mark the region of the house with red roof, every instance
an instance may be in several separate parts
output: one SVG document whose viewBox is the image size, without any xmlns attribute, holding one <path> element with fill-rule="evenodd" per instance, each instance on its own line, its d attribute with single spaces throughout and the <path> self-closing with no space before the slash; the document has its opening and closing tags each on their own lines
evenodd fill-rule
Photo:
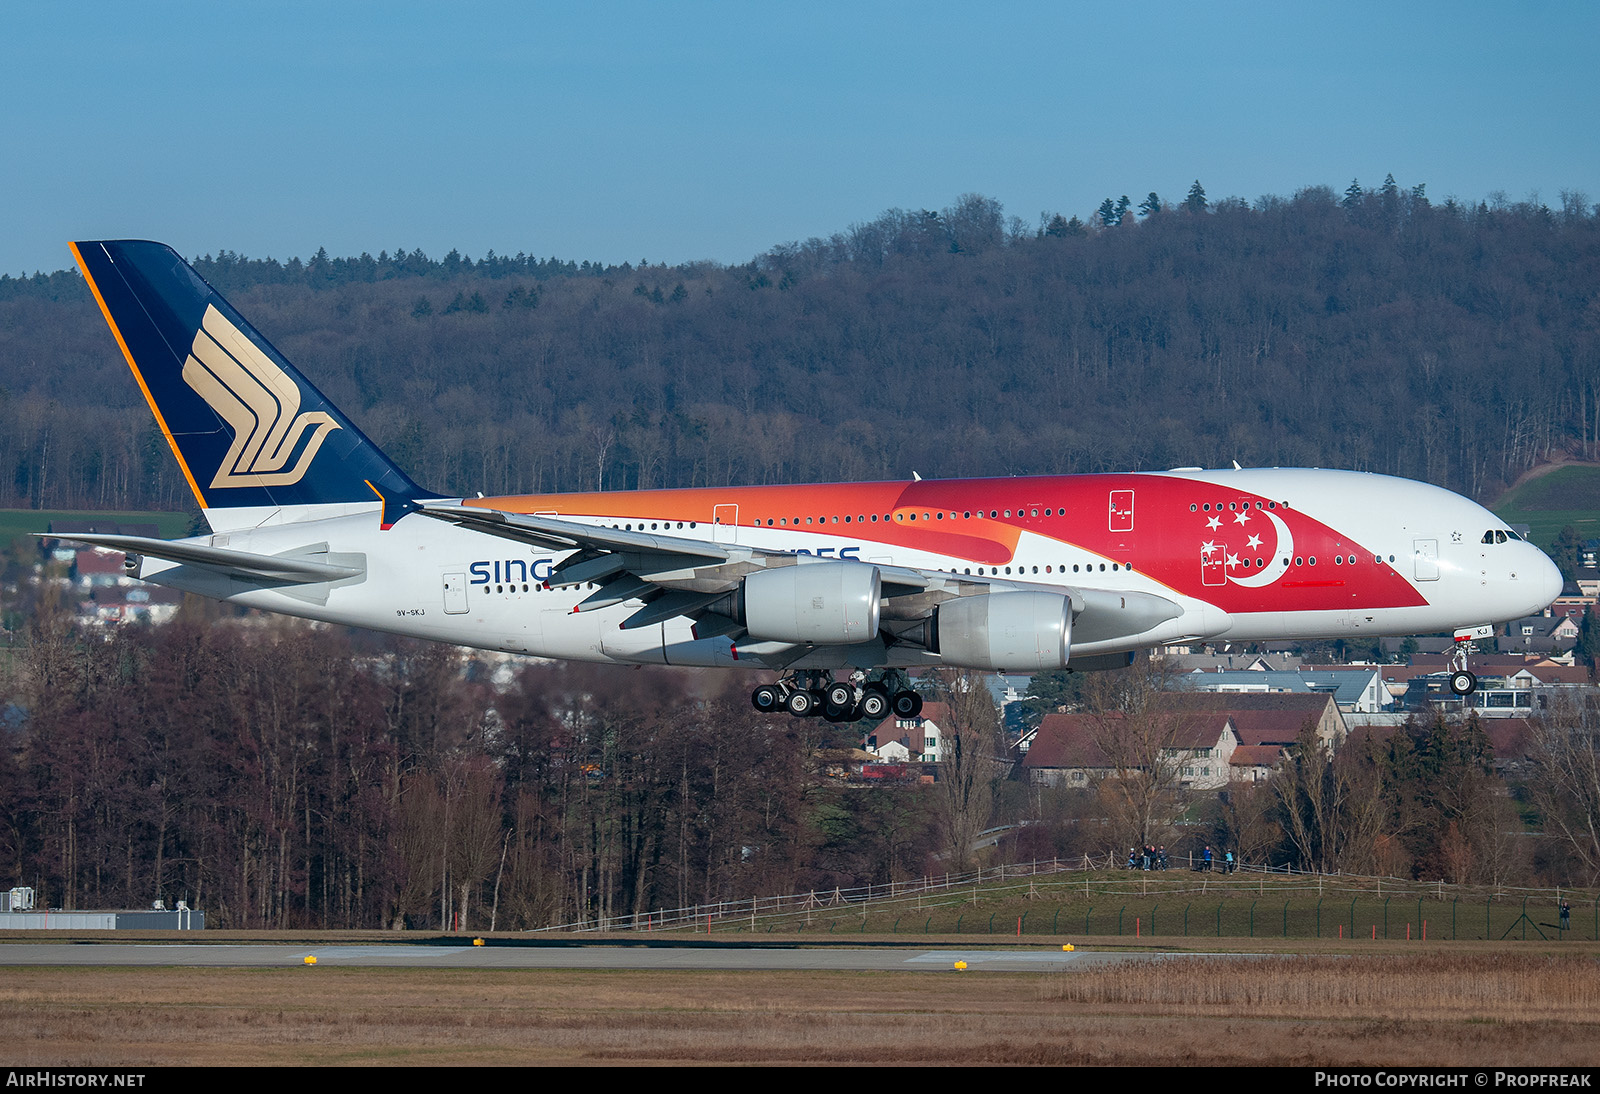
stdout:
<svg viewBox="0 0 1600 1094">
<path fill-rule="evenodd" d="M 889 717 L 867 732 L 864 748 L 883 761 L 891 763 L 922 762 L 937 763 L 942 758 L 944 743 L 944 727 L 949 725 L 947 705 L 941 702 L 925 702 L 922 710 L 917 716 L 910 718 Z"/>
<path fill-rule="evenodd" d="M 1228 714 L 1162 711 L 1148 716 L 1166 723 L 1156 728 L 1161 740 L 1148 742 L 1148 747 L 1130 747 L 1126 728 L 1132 728 L 1129 719 L 1121 714 L 1048 714 L 1041 720 L 1032 745 L 1020 763 L 1027 781 L 1040 785 L 1086 788 L 1097 781 L 1129 770 L 1129 766 L 1160 764 L 1176 774 L 1178 784 L 1188 789 L 1207 790 L 1224 788 L 1230 779 L 1230 758 L 1240 742 Z"/>
<path fill-rule="evenodd" d="M 1276 744 L 1240 745 L 1235 748 L 1230 758 L 1230 782 L 1259 782 L 1269 778 L 1282 760 L 1284 746 Z"/>
<path fill-rule="evenodd" d="M 1230 717 L 1242 745 L 1292 745 L 1307 725 L 1312 726 L 1318 739 L 1330 753 L 1343 743 L 1349 729 L 1333 695 L 1319 692 L 1307 693 L 1286 692 L 1238 693 L 1179 692 L 1172 695 L 1174 709 L 1192 712 L 1225 713 Z"/>
</svg>

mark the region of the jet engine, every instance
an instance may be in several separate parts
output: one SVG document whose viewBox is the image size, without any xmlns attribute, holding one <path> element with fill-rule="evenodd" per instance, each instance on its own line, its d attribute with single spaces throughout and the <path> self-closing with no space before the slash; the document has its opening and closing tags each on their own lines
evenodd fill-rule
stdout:
<svg viewBox="0 0 1600 1094">
<path fill-rule="evenodd" d="M 1068 596 L 1044 592 L 1017 591 L 954 598 L 937 605 L 932 622 L 930 649 L 949 663 L 972 668 L 1018 672 L 1047 671 L 1067 667 L 1071 628 L 1071 601 Z"/>
<path fill-rule="evenodd" d="M 878 635 L 883 585 L 878 568 L 869 564 L 846 560 L 794 565 L 757 571 L 746 577 L 737 591 L 710 606 L 710 611 L 731 617 L 745 627 L 753 639 L 820 645 L 846 645 L 869 641 Z"/>
</svg>

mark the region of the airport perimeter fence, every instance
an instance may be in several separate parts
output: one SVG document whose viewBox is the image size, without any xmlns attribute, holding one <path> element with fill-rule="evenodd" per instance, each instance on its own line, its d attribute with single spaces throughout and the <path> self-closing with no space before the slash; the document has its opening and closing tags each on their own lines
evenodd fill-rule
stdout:
<svg viewBox="0 0 1600 1094">
<path fill-rule="evenodd" d="M 1127 870 L 1114 858 L 1084 856 L 1074 861 L 1051 859 L 866 886 L 713 902 L 632 915 L 600 917 L 540 929 L 544 931 L 729 934 L 924 935 L 975 934 L 1018 937 L 1227 938 L 1432 941 L 1486 939 L 1600 941 L 1600 891 L 1470 886 L 1363 875 L 1306 873 L 1261 864 L 1237 864 L 1235 870 Z M 1563 901 L 1569 906 L 1565 922 L 1559 912 Z"/>
</svg>

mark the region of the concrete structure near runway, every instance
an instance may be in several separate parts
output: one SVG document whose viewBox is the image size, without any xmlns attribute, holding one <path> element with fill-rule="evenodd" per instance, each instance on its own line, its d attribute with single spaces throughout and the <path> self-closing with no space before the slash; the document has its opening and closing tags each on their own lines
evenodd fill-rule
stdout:
<svg viewBox="0 0 1600 1094">
<path fill-rule="evenodd" d="M 205 930 L 205 913 L 201 910 L 192 910 L 180 905 L 178 909 L 93 911 L 39 910 L 0 913 L 0 930 L 52 931 Z"/>
</svg>

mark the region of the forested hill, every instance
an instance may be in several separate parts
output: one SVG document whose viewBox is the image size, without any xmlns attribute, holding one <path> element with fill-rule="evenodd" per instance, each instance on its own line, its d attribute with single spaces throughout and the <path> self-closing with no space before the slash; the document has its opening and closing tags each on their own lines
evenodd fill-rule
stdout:
<svg viewBox="0 0 1600 1094">
<path fill-rule="evenodd" d="M 610 266 L 505 256 L 432 260 L 416 251 L 284 263 L 207 255 L 197 268 L 422 484 L 447 492 L 520 491 L 1166 468 L 1179 465 L 1315 465 L 1419 477 L 1487 498 L 1529 466 L 1560 452 L 1595 456 L 1600 426 L 1600 214 L 1579 196 L 1561 203 L 1436 204 L 1389 181 L 1373 192 L 1308 189 L 1288 198 L 1207 202 L 1198 183 L 1185 202 L 1108 203 L 1087 222 L 1049 215 L 1026 227 L 989 199 L 969 195 L 941 213 L 894 211 L 828 239 L 779 246 L 744 265 Z M 189 505 L 187 492 L 95 307 L 75 273 L 0 279 L 0 466 L 13 467 L 0 506 L 167 508 Z"/>
</svg>

